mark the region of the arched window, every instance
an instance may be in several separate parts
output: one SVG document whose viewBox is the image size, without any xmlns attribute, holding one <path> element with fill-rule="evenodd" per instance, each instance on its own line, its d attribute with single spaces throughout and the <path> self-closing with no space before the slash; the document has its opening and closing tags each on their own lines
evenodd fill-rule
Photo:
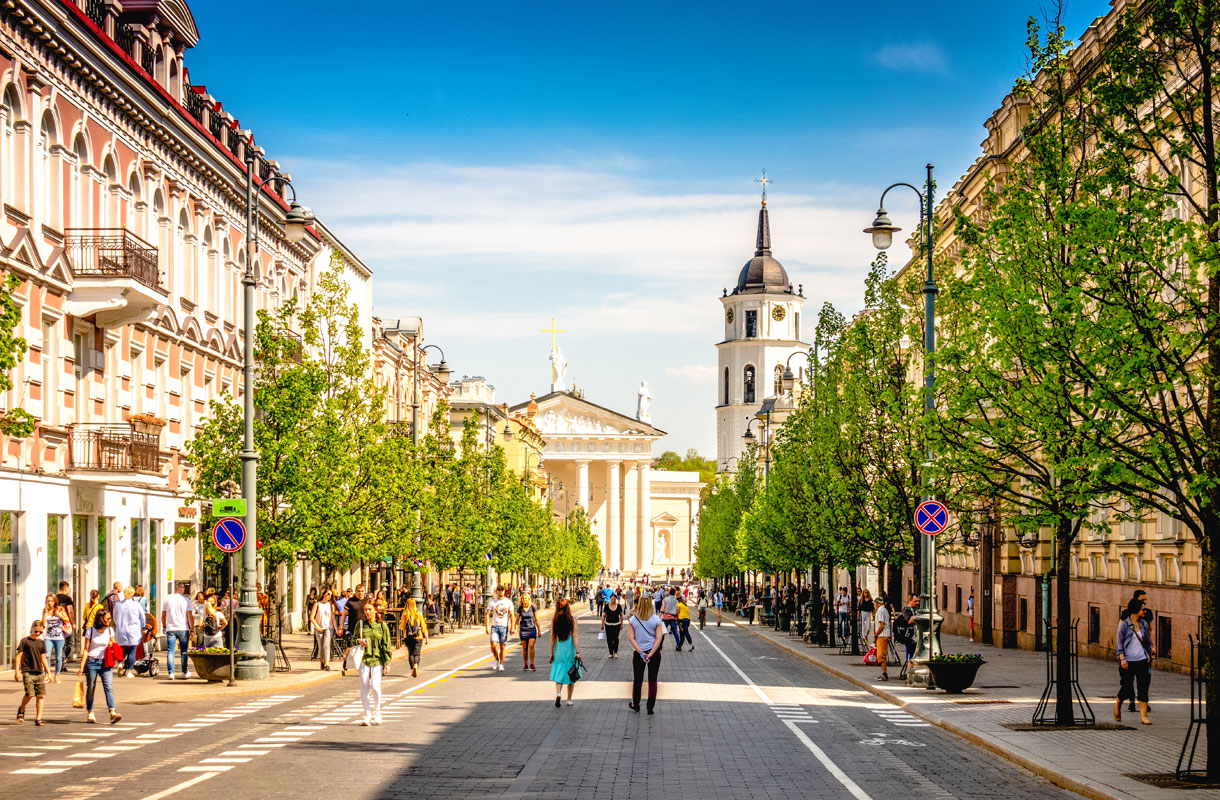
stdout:
<svg viewBox="0 0 1220 800">
<path fill-rule="evenodd" d="M 51 149 L 56 142 L 57 133 L 54 117 L 48 112 L 43 115 L 41 123 L 36 156 L 37 164 L 37 177 L 35 181 L 36 193 L 36 211 L 41 223 L 56 228 L 58 220 L 55 211 L 59 194 L 58 178 L 53 167 L 51 156 Z"/>
<path fill-rule="evenodd" d="M 103 201 L 101 209 L 100 227 L 119 227 L 118 199 L 114 189 L 118 184 L 118 176 L 117 169 L 112 155 L 107 155 L 103 163 L 104 184 L 103 189 Z"/>
<path fill-rule="evenodd" d="M 78 134 L 73 143 L 73 151 L 76 161 L 75 168 L 72 173 L 72 192 L 70 216 L 68 227 L 94 227 L 88 206 L 88 178 L 86 172 L 89 166 L 88 144 L 83 136 Z"/>
<path fill-rule="evenodd" d="M 754 403 L 756 398 L 755 383 L 755 367 L 752 365 L 748 365 L 744 368 L 743 381 L 743 403 Z"/>
<path fill-rule="evenodd" d="M 724 396 L 723 405 L 730 405 L 730 372 L 728 367 L 724 368 L 723 387 L 723 394 Z"/>
<path fill-rule="evenodd" d="M 777 396 L 781 395 L 783 391 L 783 369 L 782 365 L 776 364 L 774 372 L 773 394 Z"/>
<path fill-rule="evenodd" d="M 195 273 L 193 255 L 193 240 L 191 236 L 189 215 L 184 207 L 180 211 L 177 225 L 175 241 L 175 273 L 181 278 L 177 288 L 178 295 L 193 303 L 198 303 L 198 294 L 195 282 Z"/>
<path fill-rule="evenodd" d="M 0 204 L 6 203 L 18 208 L 24 207 L 24 203 L 18 202 L 16 196 L 17 183 L 15 177 L 18 167 L 15 142 L 16 136 L 15 125 L 20 113 L 20 100 L 14 88 L 10 85 L 4 91 L 0 101 L 0 163 L 8 165 L 0 175 Z"/>
<path fill-rule="evenodd" d="M 126 216 L 128 223 L 145 240 L 149 239 L 147 227 L 147 221 L 148 215 L 143 203 L 140 182 L 137 175 L 133 171 L 128 186 L 131 206 Z"/>
<path fill-rule="evenodd" d="M 217 312 L 219 279 L 216 261 L 216 251 L 214 247 L 212 230 L 209 225 L 204 232 L 202 242 L 202 256 L 203 284 L 205 288 L 204 309 L 214 314 Z"/>
</svg>

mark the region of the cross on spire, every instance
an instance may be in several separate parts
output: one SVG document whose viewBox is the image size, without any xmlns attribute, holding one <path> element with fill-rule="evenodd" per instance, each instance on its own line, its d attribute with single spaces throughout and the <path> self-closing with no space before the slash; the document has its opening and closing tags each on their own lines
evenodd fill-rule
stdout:
<svg viewBox="0 0 1220 800">
<path fill-rule="evenodd" d="M 754 179 L 754 182 L 762 184 L 762 206 L 766 207 L 767 199 L 767 188 L 770 183 L 773 183 L 773 180 L 767 177 L 765 168 L 763 168 L 761 177 L 758 179 Z"/>
<path fill-rule="evenodd" d="M 551 329 L 544 329 L 540 332 L 546 333 L 550 333 L 552 342 L 551 347 L 552 351 L 556 350 L 557 342 L 556 334 L 565 333 L 567 330 L 557 329 L 556 319 L 552 318 Z"/>
</svg>

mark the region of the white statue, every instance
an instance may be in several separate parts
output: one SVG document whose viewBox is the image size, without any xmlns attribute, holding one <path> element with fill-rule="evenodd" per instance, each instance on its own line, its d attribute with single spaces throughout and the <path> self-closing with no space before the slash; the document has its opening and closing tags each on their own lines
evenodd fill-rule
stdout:
<svg viewBox="0 0 1220 800">
<path fill-rule="evenodd" d="M 670 561 L 670 556 L 667 532 L 662 530 L 657 533 L 656 552 L 656 556 L 654 560 L 659 561 Z"/>
<path fill-rule="evenodd" d="M 645 380 L 641 382 L 638 392 L 637 411 L 636 420 L 646 423 L 651 423 L 650 408 L 652 397 L 649 393 Z"/>
<path fill-rule="evenodd" d="M 557 346 L 551 350 L 550 360 L 552 365 L 552 391 L 566 391 L 565 375 L 568 364 L 564 357 L 560 348 Z"/>
</svg>

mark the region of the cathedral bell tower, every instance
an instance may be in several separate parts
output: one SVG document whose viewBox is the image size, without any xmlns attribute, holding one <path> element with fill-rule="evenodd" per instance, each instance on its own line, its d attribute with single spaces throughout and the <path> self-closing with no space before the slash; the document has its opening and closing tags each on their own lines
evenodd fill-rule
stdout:
<svg viewBox="0 0 1220 800">
<path fill-rule="evenodd" d="M 802 341 L 802 308 L 805 300 L 803 293 L 794 291 L 784 267 L 772 254 L 765 184 L 759 212 L 755 255 L 742 267 L 732 292 L 726 289 L 722 297 L 724 337 L 718 344 L 717 402 L 716 400 L 718 471 L 736 471 L 738 464 L 731 459 L 740 458 L 745 449 L 742 439 L 749 419 L 759 410 L 765 398 L 783 394 L 782 377 L 787 359 L 793 353 L 806 353 L 810 346 Z M 802 361 L 793 365 L 794 370 L 805 367 Z"/>
</svg>

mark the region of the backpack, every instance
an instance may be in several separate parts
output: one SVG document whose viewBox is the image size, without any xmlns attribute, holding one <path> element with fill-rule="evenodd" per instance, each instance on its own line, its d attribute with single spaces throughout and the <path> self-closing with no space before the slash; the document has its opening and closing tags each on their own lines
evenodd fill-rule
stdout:
<svg viewBox="0 0 1220 800">
<path fill-rule="evenodd" d="M 895 642 L 906 645 L 914 643 L 914 627 L 911 621 L 903 615 L 899 615 L 892 623 L 893 638 Z"/>
</svg>

